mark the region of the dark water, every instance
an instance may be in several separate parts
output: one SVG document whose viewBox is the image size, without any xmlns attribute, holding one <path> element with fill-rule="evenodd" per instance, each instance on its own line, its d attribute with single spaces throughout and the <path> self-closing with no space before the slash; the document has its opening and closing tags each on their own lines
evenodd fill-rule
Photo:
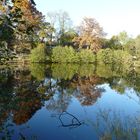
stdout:
<svg viewBox="0 0 140 140">
<path fill-rule="evenodd" d="M 0 139 L 7 140 L 80 140 L 120 140 L 131 140 L 140 139 L 140 69 L 123 69 L 120 67 L 114 69 L 112 66 L 100 65 L 95 66 L 93 65 L 73 65 L 67 64 L 59 65 L 61 64 L 45 65 L 34 65 L 30 66 L 16 66 L 1 68 L 0 71 Z"/>
</svg>

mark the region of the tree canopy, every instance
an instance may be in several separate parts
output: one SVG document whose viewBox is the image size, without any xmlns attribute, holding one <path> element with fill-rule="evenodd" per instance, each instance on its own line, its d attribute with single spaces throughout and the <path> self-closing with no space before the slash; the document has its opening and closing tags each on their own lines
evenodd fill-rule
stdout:
<svg viewBox="0 0 140 140">
<path fill-rule="evenodd" d="M 102 46 L 101 45 L 101 38 L 105 35 L 102 28 L 96 20 L 97 19 L 91 18 L 89 18 L 85 17 L 78 28 L 78 36 L 74 38 L 74 40 L 75 44 L 79 46 L 81 48 L 85 48 L 83 47 L 90 48 L 88 49 L 95 51 L 93 52 L 97 52 Z"/>
</svg>

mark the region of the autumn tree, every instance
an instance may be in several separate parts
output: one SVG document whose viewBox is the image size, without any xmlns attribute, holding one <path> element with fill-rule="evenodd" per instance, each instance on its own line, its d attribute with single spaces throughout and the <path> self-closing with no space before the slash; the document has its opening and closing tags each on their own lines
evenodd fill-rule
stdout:
<svg viewBox="0 0 140 140">
<path fill-rule="evenodd" d="M 38 31 L 40 27 L 39 25 L 43 22 L 44 18 L 42 15 L 42 13 L 37 10 L 35 6 L 35 4 L 33 0 L 2 0 L 4 1 L 0 1 L 0 14 L 1 38 L 2 39 L 4 38 L 5 41 L 9 43 L 10 41 L 11 40 L 12 40 L 12 44 L 9 45 L 12 46 L 15 42 L 15 44 L 26 40 L 26 41 L 31 42 L 31 41 L 34 42 L 33 38 L 35 34 L 37 34 Z M 17 42 L 14 41 L 17 40 Z M 13 35 L 12 33 L 13 31 Z"/>
<path fill-rule="evenodd" d="M 88 48 L 94 52 L 96 52 L 102 47 L 101 45 L 101 41 L 100 41 L 103 36 L 105 35 L 102 28 L 97 21 L 93 18 L 89 18 L 85 17 L 81 23 L 81 24 L 78 28 L 78 32 L 79 36 L 74 38 L 75 45 L 79 47 L 80 48 L 84 48 L 84 47 Z"/>
<path fill-rule="evenodd" d="M 9 39 L 13 39 L 11 38 L 13 37 L 8 35 L 13 33 L 13 28 L 10 14 L 9 9 L 10 11 L 9 6 L 6 1 L 0 1 L 0 41 L 3 42 L 1 41 L 6 41 L 7 42 L 11 40 Z"/>
<path fill-rule="evenodd" d="M 35 3 L 33 1 L 27 0 L 13 0 L 13 3 L 12 12 L 16 12 L 15 11 L 18 7 L 21 10 L 22 14 L 22 18 L 21 18 L 24 22 L 24 23 L 19 25 L 20 30 L 24 30 L 22 31 L 26 30 L 28 32 L 34 28 L 36 27 L 37 28 L 40 23 L 43 18 L 42 13 L 37 10 L 35 6 Z"/>
<path fill-rule="evenodd" d="M 38 36 L 38 32 L 40 28 L 39 24 L 40 25 L 43 21 L 44 23 L 44 18 L 41 12 L 40 12 L 36 9 L 34 1 L 28 0 L 12 0 L 13 4 L 12 8 L 11 9 L 11 13 L 13 16 L 16 12 L 18 8 L 19 12 L 20 10 L 22 15 L 21 14 L 20 21 L 16 26 L 17 27 L 16 30 L 17 31 L 16 34 L 15 38 L 16 40 L 14 48 L 15 49 L 17 53 L 24 52 L 24 50 L 26 50 L 30 51 L 34 46 L 33 47 L 36 37 L 37 34 Z"/>
</svg>

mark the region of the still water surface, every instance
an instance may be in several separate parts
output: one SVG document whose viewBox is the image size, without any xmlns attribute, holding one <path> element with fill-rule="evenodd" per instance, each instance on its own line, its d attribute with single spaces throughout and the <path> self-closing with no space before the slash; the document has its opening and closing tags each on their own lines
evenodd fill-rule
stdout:
<svg viewBox="0 0 140 140">
<path fill-rule="evenodd" d="M 115 140 L 140 139 L 140 72 L 132 70 L 114 69 L 110 66 L 101 65 L 97 66 L 93 65 L 73 65 L 67 64 L 39 65 L 35 64 L 30 66 L 16 66 L 1 68 L 0 71 L 0 139 L 9 140 L 82 140 Z"/>
</svg>

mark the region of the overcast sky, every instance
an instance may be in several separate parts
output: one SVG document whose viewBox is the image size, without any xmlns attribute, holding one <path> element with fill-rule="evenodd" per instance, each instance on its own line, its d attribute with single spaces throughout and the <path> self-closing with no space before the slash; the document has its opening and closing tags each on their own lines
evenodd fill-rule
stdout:
<svg viewBox="0 0 140 140">
<path fill-rule="evenodd" d="M 75 25 L 77 25 L 81 22 L 82 18 L 86 16 L 89 17 L 94 17 L 100 24 L 108 35 L 109 36 L 117 34 L 122 31 L 127 31 L 129 35 L 135 36 L 139 34 L 140 34 L 140 0 L 35 0 L 38 10 L 40 10 L 45 15 L 48 13 L 46 12 L 62 10 L 68 12 Z"/>
</svg>

